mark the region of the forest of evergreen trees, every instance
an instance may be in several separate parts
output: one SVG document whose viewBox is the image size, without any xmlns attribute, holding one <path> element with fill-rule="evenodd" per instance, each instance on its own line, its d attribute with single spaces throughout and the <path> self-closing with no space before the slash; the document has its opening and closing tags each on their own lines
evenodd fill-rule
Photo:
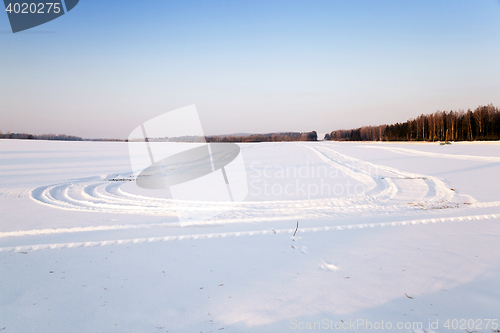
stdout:
<svg viewBox="0 0 500 333">
<path fill-rule="evenodd" d="M 486 106 L 479 106 L 473 111 L 438 111 L 432 114 L 422 115 L 415 119 L 411 119 L 403 123 L 398 123 L 390 125 L 366 126 L 349 130 L 337 130 L 325 135 L 324 140 L 347 141 L 463 141 L 486 140 L 500 140 L 500 109 L 491 104 Z M 265 142 L 288 141 L 317 141 L 316 131 L 302 133 L 298 132 L 270 133 L 266 134 L 211 136 L 205 136 L 206 142 Z M 49 140 L 86 141 L 125 141 L 127 140 L 104 139 L 84 139 L 79 137 L 62 134 L 58 135 L 52 134 L 34 135 L 23 133 L 0 133 L 0 139 L 26 139 Z M 191 137 L 183 137 L 181 141 L 177 138 L 148 139 L 152 141 L 172 141 L 197 142 L 199 138 Z"/>
<path fill-rule="evenodd" d="M 473 111 L 444 111 L 426 115 L 422 115 L 415 119 L 411 119 L 403 123 L 398 123 L 390 125 L 368 126 L 350 130 L 337 130 L 325 135 L 325 140 L 346 141 L 463 141 L 486 140 L 500 140 L 500 112 L 498 108 L 490 104 L 486 106 L 480 106 Z"/>
</svg>

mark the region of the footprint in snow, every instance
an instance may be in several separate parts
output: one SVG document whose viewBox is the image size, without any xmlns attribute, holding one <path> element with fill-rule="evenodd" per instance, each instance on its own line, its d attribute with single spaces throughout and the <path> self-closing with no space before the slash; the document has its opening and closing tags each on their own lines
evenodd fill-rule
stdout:
<svg viewBox="0 0 500 333">
<path fill-rule="evenodd" d="M 327 263 L 328 262 L 323 261 L 323 263 L 319 265 L 319 269 L 323 269 L 322 270 L 334 272 L 338 270 L 338 267 L 336 265 Z"/>
</svg>

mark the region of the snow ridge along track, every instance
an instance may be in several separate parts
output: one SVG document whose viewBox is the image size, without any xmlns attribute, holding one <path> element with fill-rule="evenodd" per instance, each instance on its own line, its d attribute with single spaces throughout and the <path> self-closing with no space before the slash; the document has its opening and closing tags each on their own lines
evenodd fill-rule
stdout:
<svg viewBox="0 0 500 333">
<path fill-rule="evenodd" d="M 408 226 L 412 225 L 457 222 L 462 222 L 484 220 L 495 219 L 500 218 L 500 214 L 485 214 L 480 215 L 426 219 L 376 223 L 368 223 L 348 225 L 318 227 L 295 229 L 271 229 L 251 231 L 198 234 L 157 237 L 111 240 L 45 244 L 28 245 L 5 247 L 0 247 L 0 252 L 14 252 L 70 248 L 103 246 L 160 242 L 203 239 L 261 235 L 289 234 L 315 232 L 336 231 L 383 227 Z M 79 228 L 68 229 L 68 232 L 75 231 Z M 4 233 L 0 233 L 0 237 L 4 237 Z"/>
<path fill-rule="evenodd" d="M 409 173 L 393 168 L 374 164 L 342 154 L 328 147 L 298 143 L 299 148 L 311 150 L 321 161 L 363 184 L 364 192 L 358 195 L 339 198 L 328 198 L 305 200 L 222 202 L 183 201 L 143 196 L 127 192 L 123 187 L 126 181 L 110 181 L 111 177 L 95 177 L 64 183 L 39 187 L 31 190 L 31 198 L 39 203 L 60 209 L 76 211 L 90 211 L 104 213 L 132 214 L 174 217 L 193 210 L 204 211 L 220 211 L 225 213 L 210 221 L 193 221 L 192 224 L 221 223 L 267 222 L 300 219 L 317 219 L 350 216 L 354 213 L 368 212 L 372 214 L 420 209 L 453 208 L 466 204 L 475 204 L 475 200 L 468 196 L 459 195 L 452 190 L 442 181 L 434 177 Z M 127 175 L 120 175 L 120 179 L 127 179 Z M 494 206 L 498 205 L 490 202 Z"/>
<path fill-rule="evenodd" d="M 411 149 L 406 148 L 388 147 L 368 145 L 360 145 L 356 147 L 359 147 L 377 149 L 382 149 L 390 151 L 395 153 L 412 156 L 420 156 L 442 158 L 446 158 L 453 159 L 474 161 L 489 162 L 500 162 L 500 157 L 486 156 L 469 155 L 449 154 L 428 152 Z"/>
</svg>

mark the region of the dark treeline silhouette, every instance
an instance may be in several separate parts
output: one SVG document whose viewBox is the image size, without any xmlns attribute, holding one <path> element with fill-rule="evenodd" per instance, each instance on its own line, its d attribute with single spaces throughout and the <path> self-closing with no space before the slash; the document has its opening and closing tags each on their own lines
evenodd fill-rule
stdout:
<svg viewBox="0 0 500 333">
<path fill-rule="evenodd" d="M 65 134 L 58 134 L 60 135 L 53 134 L 49 134 L 35 135 L 24 133 L 12 133 L 8 132 L 4 134 L 0 132 L 0 139 L 16 139 L 39 140 L 53 140 L 76 141 L 83 141 L 85 140 L 80 137 L 73 136 L 69 136 Z"/>
<path fill-rule="evenodd" d="M 148 137 L 147 140 L 149 142 L 179 142 L 196 143 L 205 142 L 205 137 L 203 136 L 181 136 L 179 137 L 170 137 L 152 138 Z M 128 141 L 133 142 L 142 142 L 145 140 L 142 138 L 138 138 L 136 139 L 126 140 L 128 143 Z"/>
<path fill-rule="evenodd" d="M 63 134 L 55 135 L 57 134 L 48 134 L 36 135 L 25 133 L 9 133 L 11 132 L 3 133 L 0 130 L 0 139 L 11 139 L 34 140 L 51 140 L 74 141 L 105 141 L 120 142 L 124 142 L 127 140 L 115 139 L 85 139 L 80 137 Z"/>
<path fill-rule="evenodd" d="M 117 139 L 112 139 L 100 138 L 98 139 L 83 139 L 83 141 L 90 141 L 107 142 L 126 142 L 129 140 Z"/>
<path fill-rule="evenodd" d="M 239 135 L 212 136 L 206 136 L 205 138 L 207 142 L 266 142 L 289 141 L 317 141 L 317 135 L 316 131 L 302 133 L 298 132 L 270 133 L 268 134 Z"/>
<path fill-rule="evenodd" d="M 316 131 L 303 133 L 297 132 L 271 133 L 267 134 L 229 135 L 197 136 L 164 137 L 160 138 L 146 138 L 150 142 L 194 142 L 192 143 L 201 142 L 265 142 L 288 141 L 317 141 L 317 135 Z M 135 139 L 130 142 L 140 142 L 144 139 Z"/>
<path fill-rule="evenodd" d="M 147 141 L 152 142 L 237 142 L 264 142 L 287 141 L 317 141 L 317 135 L 316 131 L 303 133 L 293 132 L 262 134 L 242 135 L 231 135 L 209 136 L 198 136 L 166 137 L 162 138 L 148 138 Z M 53 134 L 34 135 L 25 133 L 12 133 L 8 132 L 4 135 L 0 130 L 0 139 L 15 139 L 38 140 L 54 140 L 77 141 L 105 141 L 126 142 L 129 140 L 113 139 L 86 139 L 79 137 L 62 134 L 57 135 Z M 145 141 L 142 139 L 135 140 L 131 140 L 131 142 L 140 142 Z"/>
<path fill-rule="evenodd" d="M 500 140 L 500 110 L 491 104 L 486 106 L 480 106 L 473 111 L 469 110 L 466 112 L 462 110 L 456 111 L 439 111 L 433 114 L 422 115 L 415 119 L 409 120 L 403 123 L 398 123 L 390 125 L 368 126 L 350 130 L 337 130 L 325 135 L 325 140 L 348 141 L 463 141 L 486 140 Z"/>
</svg>

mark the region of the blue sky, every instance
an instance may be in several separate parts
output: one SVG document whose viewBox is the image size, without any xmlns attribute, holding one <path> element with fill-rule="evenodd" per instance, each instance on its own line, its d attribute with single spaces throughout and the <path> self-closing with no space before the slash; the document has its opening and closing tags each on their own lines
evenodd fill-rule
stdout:
<svg viewBox="0 0 500 333">
<path fill-rule="evenodd" d="M 282 131 L 316 131 L 323 133 L 336 129 L 398 122 L 437 110 L 466 109 L 490 103 L 500 107 L 500 4 L 499 0 L 407 1 L 172 1 L 81 0 L 73 10 L 60 18 L 25 32 L 11 34 L 6 13 L 0 16 L 0 130 L 6 132 L 63 133 L 87 137 L 125 138 L 139 124 L 159 114 L 191 104 L 196 104 L 206 134 L 246 132 L 259 133 Z"/>
</svg>

